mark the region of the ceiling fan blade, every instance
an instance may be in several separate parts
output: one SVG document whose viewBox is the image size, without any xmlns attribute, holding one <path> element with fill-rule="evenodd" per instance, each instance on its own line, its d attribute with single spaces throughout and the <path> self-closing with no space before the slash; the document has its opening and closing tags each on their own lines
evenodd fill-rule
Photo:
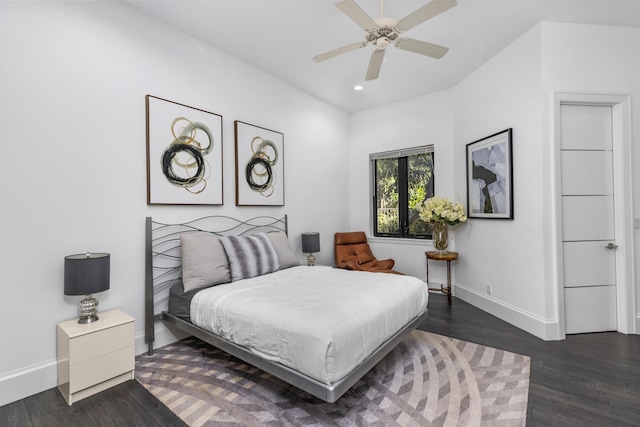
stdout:
<svg viewBox="0 0 640 427">
<path fill-rule="evenodd" d="M 369 43 L 365 42 L 357 42 L 319 55 L 312 57 L 314 62 L 320 62 L 332 58 L 341 54 L 346 53 L 364 47 Z"/>
<path fill-rule="evenodd" d="M 351 19 L 358 25 L 364 29 L 369 32 L 376 30 L 378 27 L 375 21 L 368 15 L 352 0 L 343 0 L 336 4 L 336 7 L 342 11 L 346 15 Z"/>
<path fill-rule="evenodd" d="M 401 32 L 406 31 L 444 12 L 457 5 L 456 0 L 434 0 L 413 12 L 405 17 L 399 20 L 396 26 L 396 29 Z"/>
<path fill-rule="evenodd" d="M 365 80 L 367 81 L 377 79 L 379 75 L 382 64 L 385 54 L 385 49 L 377 49 L 372 53 L 366 75 Z"/>
<path fill-rule="evenodd" d="M 443 46 L 409 38 L 400 38 L 395 41 L 396 47 L 400 49 L 439 59 L 441 58 L 448 52 L 449 48 Z"/>
</svg>

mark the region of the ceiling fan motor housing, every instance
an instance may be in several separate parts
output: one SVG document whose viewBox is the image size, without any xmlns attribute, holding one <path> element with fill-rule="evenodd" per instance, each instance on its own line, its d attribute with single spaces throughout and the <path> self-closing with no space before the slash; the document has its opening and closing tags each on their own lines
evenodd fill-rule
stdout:
<svg viewBox="0 0 640 427">
<path fill-rule="evenodd" d="M 366 39 L 369 42 L 377 42 L 374 44 L 378 45 L 377 40 L 383 37 L 387 39 L 387 42 L 396 40 L 399 35 L 399 31 L 396 29 L 397 21 L 396 19 L 385 17 L 374 20 L 378 27 L 373 31 L 368 32 Z"/>
</svg>

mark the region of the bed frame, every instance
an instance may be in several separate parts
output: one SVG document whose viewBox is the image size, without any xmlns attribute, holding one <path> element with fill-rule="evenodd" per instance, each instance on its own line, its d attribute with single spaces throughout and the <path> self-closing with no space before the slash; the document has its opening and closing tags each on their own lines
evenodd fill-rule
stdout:
<svg viewBox="0 0 640 427">
<path fill-rule="evenodd" d="M 329 385 L 318 381 L 283 365 L 263 359 L 244 347 L 238 345 L 167 312 L 169 291 L 175 281 L 181 279 L 180 235 L 186 233 L 210 233 L 221 236 L 230 235 L 246 235 L 261 231 L 270 231 L 279 230 L 288 233 L 288 222 L 286 214 L 283 218 L 260 216 L 245 220 L 239 220 L 225 216 L 208 216 L 184 223 L 167 224 L 153 221 L 151 217 L 146 217 L 146 248 L 145 261 L 146 265 L 145 302 L 145 341 L 148 346 L 148 354 L 153 355 L 153 345 L 155 338 L 155 322 L 161 321 L 202 340 L 256 367 L 329 403 L 333 403 L 337 400 L 403 340 L 405 336 L 422 323 L 427 318 L 427 310 L 412 320 L 384 343 L 360 365 L 345 377 L 337 382 Z"/>
</svg>

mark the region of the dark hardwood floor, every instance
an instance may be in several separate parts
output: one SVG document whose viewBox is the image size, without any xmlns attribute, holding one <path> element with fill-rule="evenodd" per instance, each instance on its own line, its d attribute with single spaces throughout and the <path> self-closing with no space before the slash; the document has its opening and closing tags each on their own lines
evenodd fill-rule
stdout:
<svg viewBox="0 0 640 427">
<path fill-rule="evenodd" d="M 527 426 L 640 426 L 640 336 L 608 333 L 573 335 L 562 341 L 545 342 L 468 304 L 454 298 L 453 305 L 448 307 L 445 296 L 431 293 L 429 319 L 421 326 L 423 330 L 531 356 L 531 372 L 527 419 Z M 0 426 L 86 427 L 99 426 L 183 426 L 182 422 L 145 390 L 134 381 L 130 381 L 68 406 L 56 388 L 13 403 L 0 407 Z"/>
<path fill-rule="evenodd" d="M 531 360 L 530 387 L 527 414 L 527 426 L 608 426 L 640 426 L 640 335 L 626 335 L 614 332 L 572 335 L 561 341 L 544 341 L 470 305 L 454 298 L 452 306 L 448 306 L 445 297 L 431 294 L 429 303 L 430 311 L 429 318 L 420 328 L 428 331 L 529 356 Z"/>
<path fill-rule="evenodd" d="M 167 408 L 135 381 L 128 381 L 110 389 L 76 402 L 70 407 L 56 388 L 48 390 L 13 403 L 0 407 L 0 426 L 5 427 L 78 427 L 111 426 L 109 427 L 142 426 L 182 427 L 186 425 Z"/>
</svg>

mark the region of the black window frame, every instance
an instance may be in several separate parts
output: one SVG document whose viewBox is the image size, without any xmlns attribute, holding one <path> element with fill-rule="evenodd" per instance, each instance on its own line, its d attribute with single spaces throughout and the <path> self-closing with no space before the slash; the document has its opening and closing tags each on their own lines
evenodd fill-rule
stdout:
<svg viewBox="0 0 640 427">
<path fill-rule="evenodd" d="M 373 225 L 373 236 L 387 238 L 414 239 L 419 239 L 428 240 L 432 239 L 431 227 L 427 227 L 427 232 L 423 234 L 409 234 L 409 227 L 409 182 L 408 158 L 413 155 L 429 153 L 431 156 L 431 176 L 426 185 L 427 194 L 425 199 L 431 197 L 435 194 L 435 154 L 433 145 L 422 146 L 379 153 L 370 154 L 371 190 L 372 194 L 370 212 L 372 213 Z M 378 194 L 378 175 L 377 161 L 385 159 L 397 159 L 398 163 L 398 177 L 397 181 L 398 201 L 399 229 L 397 233 L 389 232 L 380 232 L 378 229 L 378 208 L 377 204 Z"/>
</svg>

